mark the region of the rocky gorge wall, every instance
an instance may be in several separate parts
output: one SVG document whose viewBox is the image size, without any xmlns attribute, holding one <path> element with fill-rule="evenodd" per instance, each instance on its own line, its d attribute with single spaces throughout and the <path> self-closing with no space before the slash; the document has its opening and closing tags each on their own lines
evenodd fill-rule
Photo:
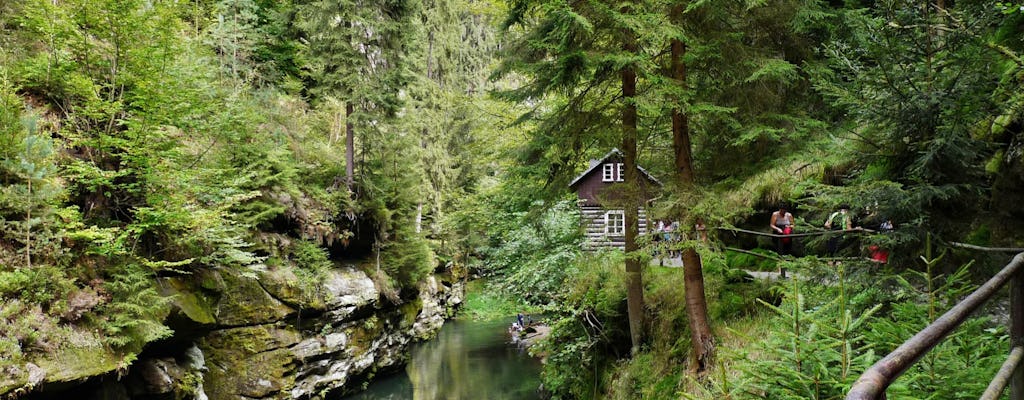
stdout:
<svg viewBox="0 0 1024 400">
<path fill-rule="evenodd" d="M 464 284 L 433 276 L 420 283 L 417 296 L 395 304 L 385 298 L 368 275 L 354 267 L 333 269 L 324 280 L 316 283 L 298 277 L 289 269 L 261 272 L 254 276 L 233 272 L 211 270 L 188 276 L 161 279 L 159 283 L 165 294 L 173 297 L 173 306 L 166 323 L 176 332 L 172 338 L 148 345 L 136 361 L 128 365 L 110 363 L 114 368 L 77 374 L 41 370 L 32 364 L 35 382 L 30 382 L 37 390 L 19 397 L 30 399 L 132 400 L 139 399 L 196 399 L 200 400 L 305 399 L 345 393 L 359 388 L 377 373 L 404 365 L 412 343 L 432 336 L 461 303 L 464 295 Z"/>
</svg>

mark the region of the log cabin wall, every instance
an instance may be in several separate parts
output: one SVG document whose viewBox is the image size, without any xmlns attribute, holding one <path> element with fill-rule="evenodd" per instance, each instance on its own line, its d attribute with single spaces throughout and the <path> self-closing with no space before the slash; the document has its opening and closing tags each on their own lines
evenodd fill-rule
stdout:
<svg viewBox="0 0 1024 400">
<path fill-rule="evenodd" d="M 600 160 L 592 160 L 589 168 L 574 180 L 569 186 L 576 191 L 581 214 L 581 222 L 585 230 L 586 238 L 583 245 L 583 250 L 590 251 L 613 248 L 624 249 L 625 242 L 621 198 L 622 188 L 622 155 L 617 149 L 610 152 Z M 651 176 L 644 169 L 640 167 L 640 189 L 644 205 L 652 198 L 652 192 L 660 189 L 661 183 Z M 645 207 L 640 206 L 639 211 L 639 235 L 645 235 L 648 231 L 648 220 Z"/>
<path fill-rule="evenodd" d="M 586 237 L 583 244 L 583 249 L 587 251 L 592 251 L 615 248 L 620 249 L 624 249 L 625 243 L 625 238 L 624 234 L 608 233 L 608 226 L 606 222 L 606 215 L 609 211 L 616 212 L 621 212 L 621 210 L 607 210 L 599 206 L 591 206 L 581 205 L 581 222 L 585 229 L 585 233 Z M 639 229 L 640 235 L 646 235 L 648 227 L 648 221 L 645 208 L 641 207 L 639 210 Z"/>
</svg>

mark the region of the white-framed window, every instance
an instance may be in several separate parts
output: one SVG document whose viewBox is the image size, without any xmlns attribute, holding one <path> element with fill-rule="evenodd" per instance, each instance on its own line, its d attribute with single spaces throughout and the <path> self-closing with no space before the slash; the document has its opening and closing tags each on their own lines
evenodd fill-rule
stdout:
<svg viewBox="0 0 1024 400">
<path fill-rule="evenodd" d="M 620 182 L 624 181 L 623 163 L 604 163 L 603 167 L 602 182 Z"/>
<path fill-rule="evenodd" d="M 621 210 L 610 210 L 605 215 L 605 235 L 620 235 L 624 234 L 624 212 Z"/>
</svg>

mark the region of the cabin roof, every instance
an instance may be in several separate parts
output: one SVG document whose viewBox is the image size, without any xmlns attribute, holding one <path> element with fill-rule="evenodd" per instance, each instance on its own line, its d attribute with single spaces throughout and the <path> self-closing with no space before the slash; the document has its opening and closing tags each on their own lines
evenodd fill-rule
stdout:
<svg viewBox="0 0 1024 400">
<path fill-rule="evenodd" d="M 623 157 L 623 153 L 617 148 L 614 148 L 596 162 L 592 162 L 589 168 L 575 178 L 569 185 L 570 188 L 574 188 L 579 183 L 583 181 L 585 177 L 594 172 L 600 166 L 614 156 Z M 658 185 L 663 187 L 663 184 L 642 167 L 637 166 L 642 175 Z"/>
</svg>

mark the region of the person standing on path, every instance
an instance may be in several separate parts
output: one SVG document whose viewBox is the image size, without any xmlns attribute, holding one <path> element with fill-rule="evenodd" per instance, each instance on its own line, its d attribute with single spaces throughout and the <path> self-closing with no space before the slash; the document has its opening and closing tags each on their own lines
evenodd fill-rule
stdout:
<svg viewBox="0 0 1024 400">
<path fill-rule="evenodd" d="M 793 232 L 794 218 L 792 214 L 788 212 L 784 205 L 779 207 L 779 210 L 772 213 L 770 220 L 770 227 L 775 234 L 782 235 L 787 235 Z M 778 255 L 786 255 L 791 254 L 792 248 L 792 238 L 774 238 Z"/>
<path fill-rule="evenodd" d="M 839 206 L 839 211 L 833 212 L 824 224 L 825 228 L 833 231 L 848 230 L 853 229 L 852 221 L 852 217 L 849 213 L 849 206 L 844 204 Z M 827 247 L 828 255 L 833 257 L 837 254 L 843 239 L 843 234 L 840 233 L 831 235 L 827 242 Z"/>
</svg>

